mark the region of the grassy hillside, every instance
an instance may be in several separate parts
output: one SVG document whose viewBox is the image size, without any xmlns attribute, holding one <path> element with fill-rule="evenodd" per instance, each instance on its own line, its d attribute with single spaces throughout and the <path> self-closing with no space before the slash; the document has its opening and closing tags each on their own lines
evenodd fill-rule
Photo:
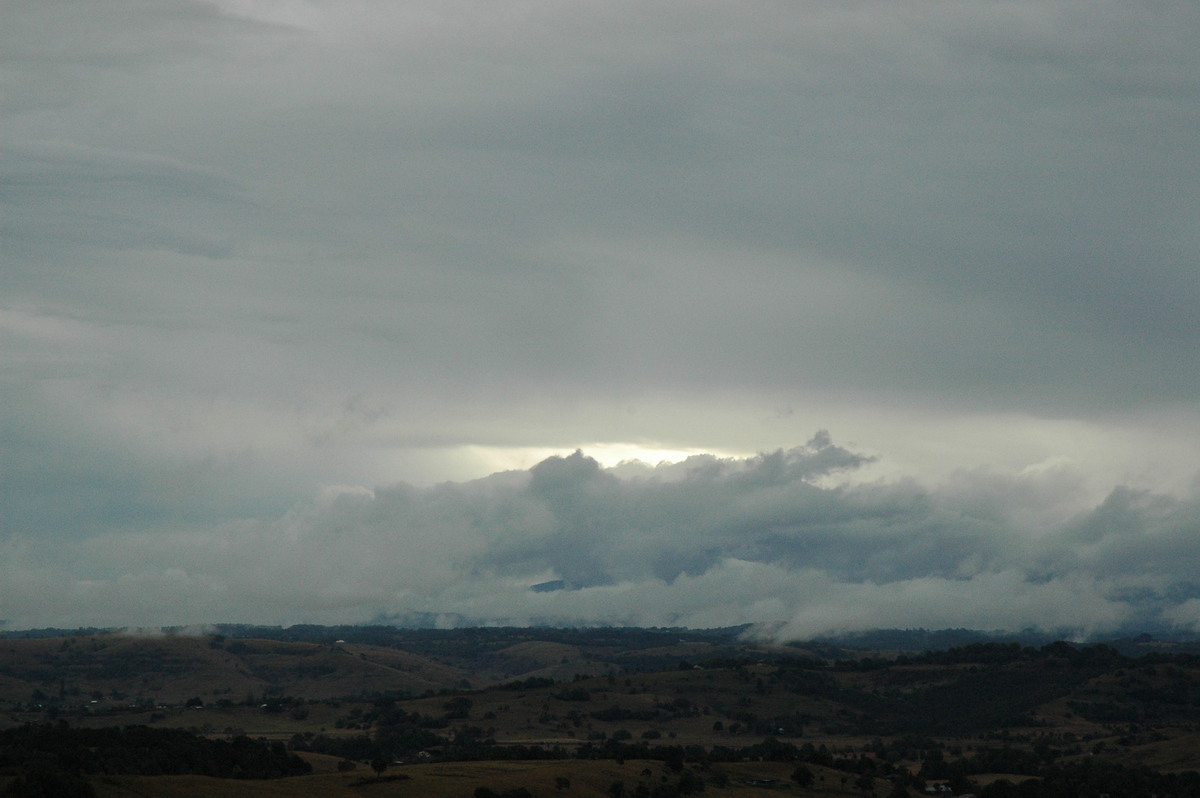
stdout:
<svg viewBox="0 0 1200 798">
<path fill-rule="evenodd" d="M 422 693 L 468 683 L 466 672 L 405 651 L 374 646 L 232 639 L 215 636 L 168 635 L 151 637 L 109 634 L 57 638 L 0 640 L 0 702 L 87 704 L 94 700 L 102 708 L 142 703 L 173 704 L 198 696 L 210 703 L 223 699 L 240 703 L 248 696 L 285 695 L 319 699 L 387 692 Z"/>
</svg>

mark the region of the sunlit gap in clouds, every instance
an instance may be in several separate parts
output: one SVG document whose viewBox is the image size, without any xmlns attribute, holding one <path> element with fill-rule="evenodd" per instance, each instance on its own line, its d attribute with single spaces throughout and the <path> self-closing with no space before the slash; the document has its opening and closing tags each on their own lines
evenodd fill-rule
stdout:
<svg viewBox="0 0 1200 798">
<path fill-rule="evenodd" d="M 462 482 L 480 479 L 504 472 L 527 471 L 550 457 L 566 457 L 577 451 L 609 470 L 621 465 L 642 464 L 647 467 L 677 463 L 697 454 L 739 461 L 761 453 L 756 451 L 737 451 L 715 447 L 679 448 L 637 442 L 593 442 L 552 446 L 509 446 L 476 444 L 413 449 L 401 448 L 373 451 L 373 456 L 365 466 L 361 462 L 340 474 L 329 474 L 324 484 L 335 486 L 350 484 L 371 488 L 401 483 L 423 488 L 445 482 Z"/>
<path fill-rule="evenodd" d="M 525 470 L 552 456 L 565 456 L 578 449 L 607 469 L 625 463 L 639 461 L 651 466 L 663 463 L 677 463 L 695 455 L 710 455 L 720 458 L 744 458 L 753 456 L 754 452 L 736 452 L 710 448 L 671 448 L 650 443 L 624 442 L 595 442 L 579 444 L 573 447 L 492 447 L 476 446 L 466 447 L 467 456 L 479 464 L 479 477 L 500 471 Z"/>
</svg>

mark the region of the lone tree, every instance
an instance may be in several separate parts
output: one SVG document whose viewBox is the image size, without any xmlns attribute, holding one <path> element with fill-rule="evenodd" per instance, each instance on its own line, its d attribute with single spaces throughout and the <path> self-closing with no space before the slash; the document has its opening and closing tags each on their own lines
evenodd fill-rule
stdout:
<svg viewBox="0 0 1200 798">
<path fill-rule="evenodd" d="M 377 757 L 370 762 L 370 766 L 377 775 L 381 775 L 388 767 L 388 761 L 385 759 Z"/>
</svg>

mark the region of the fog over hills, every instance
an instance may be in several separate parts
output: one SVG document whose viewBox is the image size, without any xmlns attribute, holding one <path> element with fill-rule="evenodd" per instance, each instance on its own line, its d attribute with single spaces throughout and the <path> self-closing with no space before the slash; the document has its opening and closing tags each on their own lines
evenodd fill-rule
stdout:
<svg viewBox="0 0 1200 798">
<path fill-rule="evenodd" d="M 334 489 L 274 520 L 239 522 L 175 535 L 125 533 L 73 545 L 92 573 L 67 592 L 43 589 L 65 574 L 8 560 L 5 602 L 10 627 L 161 625 L 165 613 L 173 623 L 391 623 L 429 625 L 611 625 L 707 628 L 754 624 L 758 636 L 786 642 L 841 631 L 885 628 L 1033 629 L 1077 639 L 1132 630 L 1195 630 L 1200 597 L 1192 571 L 1200 541 L 1193 533 L 1200 509 L 1194 502 L 1117 488 L 1097 506 L 1079 510 L 1068 471 L 1042 471 L 1004 480 L 991 473 L 963 473 L 931 489 L 910 481 L 851 480 L 871 459 L 837 445 L 823 433 L 802 447 L 744 459 L 697 456 L 675 464 L 604 467 L 581 452 L 544 460 L 531 469 L 427 488 L 401 484 L 374 489 Z M 189 563 L 154 574 L 121 574 L 120 566 L 132 560 Z"/>
</svg>

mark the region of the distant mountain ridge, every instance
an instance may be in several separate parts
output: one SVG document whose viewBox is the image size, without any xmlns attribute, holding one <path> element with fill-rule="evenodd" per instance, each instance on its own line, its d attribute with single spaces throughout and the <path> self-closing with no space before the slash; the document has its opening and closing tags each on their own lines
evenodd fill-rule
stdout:
<svg viewBox="0 0 1200 798">
<path fill-rule="evenodd" d="M 678 641 L 770 645 L 772 637 L 751 624 L 705 629 L 678 627 L 640 627 L 470 626 L 438 627 L 430 624 L 404 625 L 385 623 L 333 625 L 299 624 L 288 626 L 219 623 L 205 626 L 167 626 L 150 630 L 110 628 L 0 630 L 0 639 L 56 638 L 114 634 L 219 635 L 227 637 L 330 644 L 338 640 L 360 644 L 398 646 L 418 653 L 435 654 L 451 645 L 461 651 L 527 639 L 593 645 L 600 641 L 624 648 L 652 647 Z M 1200 635 L 1178 630 L 1131 630 L 1110 636 L 1098 635 L 1079 639 L 1066 630 L 1051 632 L 1029 628 L 1017 632 L 960 628 L 935 629 L 915 628 L 890 628 L 840 633 L 780 644 L 788 648 L 809 650 L 826 659 L 858 658 L 864 651 L 895 654 L 941 651 L 976 643 L 1015 642 L 1023 646 L 1041 646 L 1064 640 L 1079 645 L 1107 644 L 1128 657 L 1151 652 L 1200 653 Z"/>
</svg>

